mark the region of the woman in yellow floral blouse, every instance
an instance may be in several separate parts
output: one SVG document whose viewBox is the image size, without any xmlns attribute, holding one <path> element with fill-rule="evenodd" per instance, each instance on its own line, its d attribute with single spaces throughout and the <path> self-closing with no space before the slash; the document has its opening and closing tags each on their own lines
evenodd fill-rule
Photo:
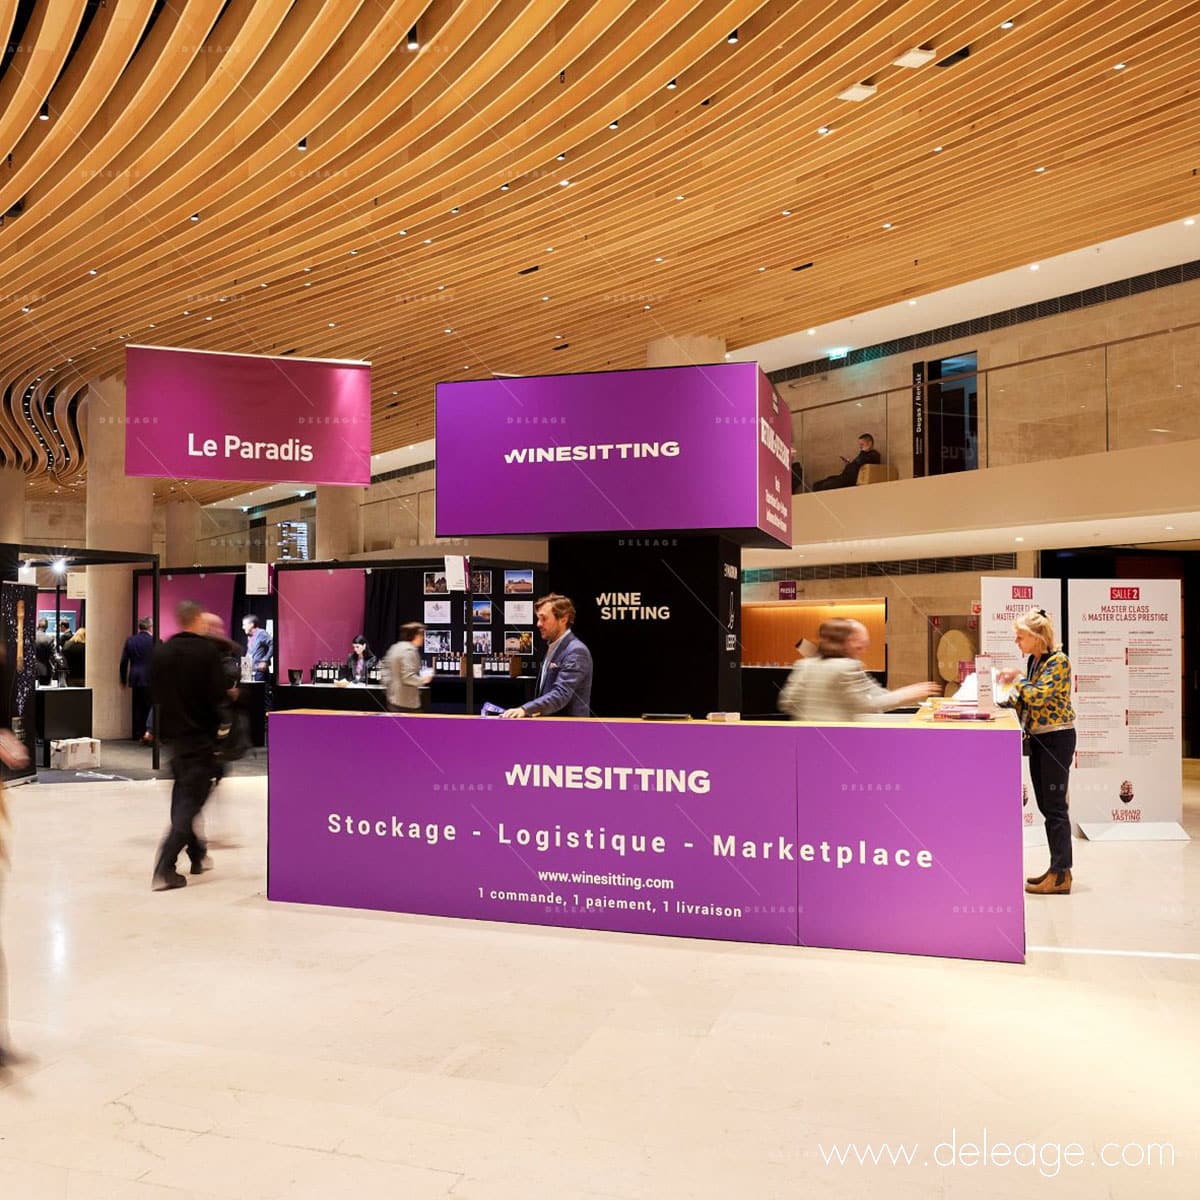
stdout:
<svg viewBox="0 0 1200 1200">
<path fill-rule="evenodd" d="M 1044 818 L 1050 853 L 1050 867 L 1044 874 L 1027 879 L 1026 891 L 1033 894 L 1069 894 L 1072 883 L 1072 839 L 1068 803 L 1068 778 L 1076 746 L 1075 716 L 1071 701 L 1072 675 L 1070 662 L 1056 641 L 1054 626 L 1043 609 L 1031 610 L 1014 623 L 1016 645 L 1029 658 L 1023 678 L 1016 669 L 998 672 L 998 681 L 1008 692 L 1002 701 L 1016 709 L 1028 747 L 1030 774 L 1038 806 Z"/>
</svg>

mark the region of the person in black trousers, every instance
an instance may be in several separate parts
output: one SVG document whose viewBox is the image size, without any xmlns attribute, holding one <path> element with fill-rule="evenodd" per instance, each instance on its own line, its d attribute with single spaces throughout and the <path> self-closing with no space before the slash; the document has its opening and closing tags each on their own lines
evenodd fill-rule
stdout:
<svg viewBox="0 0 1200 1200">
<path fill-rule="evenodd" d="M 147 743 L 153 742 L 152 735 L 149 731 L 149 719 L 151 708 L 150 670 L 154 647 L 151 618 L 145 616 L 138 621 L 138 632 L 126 639 L 120 662 L 120 679 L 123 687 L 128 686 L 132 692 L 132 738 Z"/>
<path fill-rule="evenodd" d="M 218 647 L 208 635 L 204 613 L 198 604 L 186 600 L 176 608 L 180 632 L 158 647 L 153 658 L 151 683 L 154 700 L 160 706 L 162 739 L 171 745 L 173 783 L 171 802 L 171 825 L 159 849 L 152 880 L 155 891 L 184 887 L 188 880 L 175 869 L 180 851 L 187 849 L 192 875 L 198 875 L 206 868 L 207 846 L 195 825 L 211 789 L 217 766 L 214 752 L 222 704 L 230 697 Z"/>
<path fill-rule="evenodd" d="M 1008 695 L 1002 695 L 1000 704 L 1016 708 L 1028 750 L 1030 773 L 1038 806 L 1044 818 L 1050 857 L 1049 870 L 1027 880 L 1026 893 L 1061 896 L 1071 892 L 1073 859 L 1071 823 L 1068 806 L 1069 773 L 1076 747 L 1075 715 L 1071 701 L 1072 667 L 1056 640 L 1054 626 L 1043 609 L 1030 610 L 1014 623 L 1016 645 L 1028 658 L 1024 676 L 1014 669 L 997 672 L 997 680 Z"/>
</svg>

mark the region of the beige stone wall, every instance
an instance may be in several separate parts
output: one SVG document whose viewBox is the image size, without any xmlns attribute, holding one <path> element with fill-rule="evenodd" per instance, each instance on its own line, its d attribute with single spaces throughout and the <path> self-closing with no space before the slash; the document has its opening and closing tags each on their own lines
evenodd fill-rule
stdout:
<svg viewBox="0 0 1200 1200">
<path fill-rule="evenodd" d="M 973 572 L 851 579 L 798 581 L 797 598 L 812 601 L 841 600 L 868 596 L 885 598 L 887 606 L 886 622 L 889 685 L 896 686 L 929 678 L 930 616 L 970 616 L 972 605 L 980 600 L 980 581 L 984 574 L 1016 577 L 1037 576 L 1037 555 L 1031 552 L 1017 555 L 1017 568 L 1011 571 Z M 778 583 L 747 584 L 742 591 L 743 601 L 767 601 L 777 599 Z"/>
<path fill-rule="evenodd" d="M 1180 328 L 1200 322 L 1200 281 L 1193 281 L 996 331 L 827 372 L 780 385 L 780 392 L 792 409 L 795 440 L 808 479 L 818 479 L 840 469 L 839 455 L 852 456 L 857 433 L 872 432 L 886 460 L 897 466 L 901 478 L 911 477 L 911 366 L 914 361 L 929 361 L 972 350 L 979 354 L 980 460 L 994 466 L 1153 445 L 1200 437 L 1200 328 Z"/>
<path fill-rule="evenodd" d="M 86 545 L 86 506 L 83 497 L 66 499 L 28 499 L 25 503 L 24 541 L 30 545 L 81 547 Z"/>
</svg>

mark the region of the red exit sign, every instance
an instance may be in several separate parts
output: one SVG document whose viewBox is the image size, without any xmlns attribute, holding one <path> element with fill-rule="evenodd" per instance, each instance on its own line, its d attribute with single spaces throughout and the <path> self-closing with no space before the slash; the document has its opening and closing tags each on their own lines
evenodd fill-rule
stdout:
<svg viewBox="0 0 1200 1200">
<path fill-rule="evenodd" d="M 1110 590 L 1110 600 L 1140 600 L 1140 587 L 1112 587 Z"/>
</svg>

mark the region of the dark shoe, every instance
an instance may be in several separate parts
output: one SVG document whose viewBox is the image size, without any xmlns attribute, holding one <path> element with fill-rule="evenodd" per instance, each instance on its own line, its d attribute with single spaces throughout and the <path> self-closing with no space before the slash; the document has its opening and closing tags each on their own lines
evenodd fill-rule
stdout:
<svg viewBox="0 0 1200 1200">
<path fill-rule="evenodd" d="M 1053 895 L 1065 895 L 1070 893 L 1072 885 L 1072 875 L 1070 869 L 1059 871 L 1051 871 L 1039 882 L 1026 885 L 1025 891 L 1030 894 Z"/>
<path fill-rule="evenodd" d="M 1034 877 L 1027 877 L 1026 882 L 1029 884 L 1039 884 L 1043 882 L 1051 872 L 1048 870 L 1039 875 Z"/>
<path fill-rule="evenodd" d="M 194 876 L 199 875 L 212 869 L 212 859 L 206 856 L 202 859 L 198 860 L 192 860 L 190 870 L 190 874 Z"/>
<path fill-rule="evenodd" d="M 185 887 L 187 883 L 186 877 L 172 869 L 169 873 L 155 875 L 153 879 L 152 888 L 156 891 L 170 890 Z"/>
</svg>

